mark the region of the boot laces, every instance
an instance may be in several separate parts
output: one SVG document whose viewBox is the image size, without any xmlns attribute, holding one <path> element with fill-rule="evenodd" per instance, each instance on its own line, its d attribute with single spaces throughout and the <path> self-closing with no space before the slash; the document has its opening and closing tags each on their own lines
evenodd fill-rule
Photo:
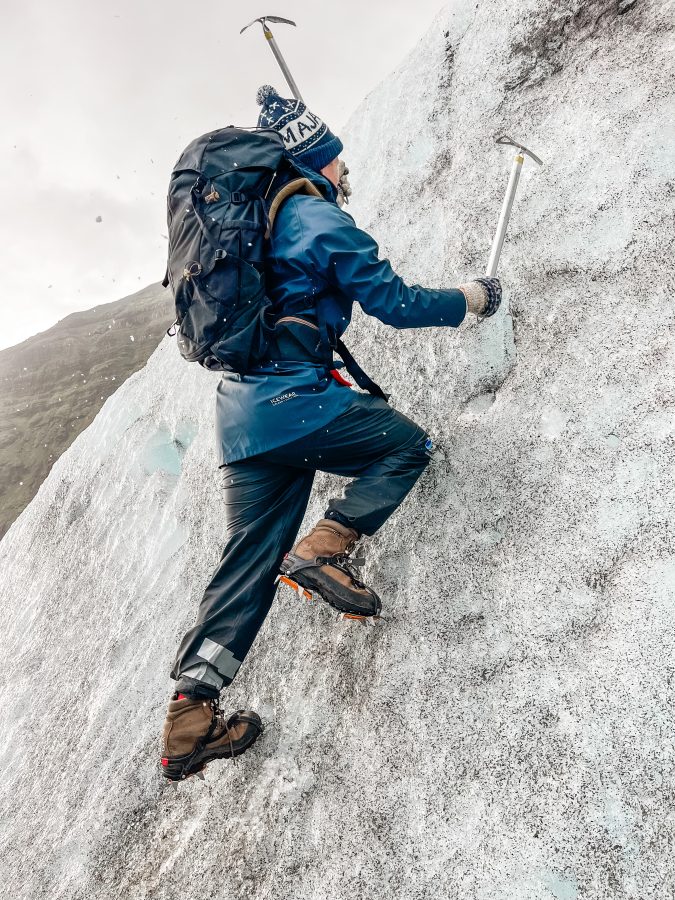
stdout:
<svg viewBox="0 0 675 900">
<path fill-rule="evenodd" d="M 356 547 L 356 542 L 352 541 L 347 547 L 343 553 L 335 554 L 331 559 L 331 564 L 342 571 L 349 576 L 356 586 L 362 589 L 366 588 L 365 583 L 361 580 L 360 573 L 356 570 L 362 567 L 365 563 L 365 557 L 358 555 L 354 557 L 350 556 Z M 360 548 L 356 550 L 359 552 Z"/>
<path fill-rule="evenodd" d="M 227 724 L 224 712 L 220 706 L 219 698 L 212 698 L 210 702 L 213 715 L 213 719 L 212 726 L 213 730 L 211 736 L 212 739 L 217 739 L 221 737 L 224 729 L 228 739 L 232 760 L 236 765 L 236 758 L 234 754 L 234 748 L 230 730 Z M 222 729 L 216 733 L 219 724 Z"/>
</svg>

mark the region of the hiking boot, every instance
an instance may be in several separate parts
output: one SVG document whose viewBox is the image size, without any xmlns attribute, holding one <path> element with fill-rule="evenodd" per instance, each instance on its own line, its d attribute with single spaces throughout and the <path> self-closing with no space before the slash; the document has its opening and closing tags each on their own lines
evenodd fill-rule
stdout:
<svg viewBox="0 0 675 900">
<path fill-rule="evenodd" d="M 346 615 L 358 618 L 377 616 L 381 609 L 381 602 L 378 596 L 358 578 L 352 567 L 365 563 L 364 559 L 350 557 L 359 536 L 358 532 L 334 520 L 322 519 L 307 536 L 301 539 L 281 563 L 281 580 L 294 587 L 299 586 L 309 592 L 314 591 L 333 607 Z"/>
<path fill-rule="evenodd" d="M 236 711 L 226 722 L 217 700 L 191 699 L 182 694 L 174 694 L 169 705 L 162 736 L 162 775 L 171 780 L 181 780 L 201 771 L 212 759 L 237 757 L 252 745 L 263 731 L 262 721 L 254 711 Z"/>
</svg>

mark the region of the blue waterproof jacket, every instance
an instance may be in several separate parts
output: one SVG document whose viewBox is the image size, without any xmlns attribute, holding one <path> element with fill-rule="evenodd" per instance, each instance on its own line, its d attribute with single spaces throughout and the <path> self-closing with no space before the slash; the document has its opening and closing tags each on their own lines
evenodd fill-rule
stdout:
<svg viewBox="0 0 675 900">
<path fill-rule="evenodd" d="M 224 372 L 217 389 L 216 426 L 219 465 L 237 461 L 296 440 L 331 422 L 354 402 L 358 392 L 337 382 L 318 349 L 318 321 L 315 302 L 319 296 L 326 327 L 335 339 L 342 336 L 350 324 L 353 303 L 357 301 L 365 312 L 396 328 L 460 325 L 466 314 L 466 300 L 458 289 L 437 290 L 407 285 L 394 272 L 388 260 L 379 259 L 376 241 L 357 227 L 352 217 L 337 205 L 335 188 L 325 179 L 310 170 L 301 171 L 321 192 L 323 197 L 295 194 L 284 201 L 274 221 L 266 263 L 267 293 L 279 318 L 284 319 L 277 327 L 278 339 L 272 342 L 269 360 L 246 375 Z M 359 360 L 366 370 L 368 361 Z"/>
</svg>

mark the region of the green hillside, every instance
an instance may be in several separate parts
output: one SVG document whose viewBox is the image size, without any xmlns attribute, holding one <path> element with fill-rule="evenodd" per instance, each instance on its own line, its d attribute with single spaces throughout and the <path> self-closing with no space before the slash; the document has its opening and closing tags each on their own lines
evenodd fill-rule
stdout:
<svg viewBox="0 0 675 900">
<path fill-rule="evenodd" d="M 155 284 L 121 300 L 69 315 L 51 328 L 0 352 L 0 487 L 3 502 L 0 511 L 0 538 L 34 496 L 56 460 L 91 422 L 109 395 L 134 372 L 143 367 L 173 320 L 173 302 L 170 292 Z"/>
</svg>

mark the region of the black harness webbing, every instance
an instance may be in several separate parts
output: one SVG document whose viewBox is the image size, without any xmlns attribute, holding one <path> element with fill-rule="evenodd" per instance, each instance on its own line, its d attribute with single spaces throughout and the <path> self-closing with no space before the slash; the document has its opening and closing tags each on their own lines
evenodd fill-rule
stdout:
<svg viewBox="0 0 675 900">
<path fill-rule="evenodd" d="M 352 377 L 359 387 L 380 398 L 388 402 L 390 395 L 385 393 L 376 382 L 372 380 L 358 364 L 350 352 L 341 339 L 337 339 L 333 348 L 340 356 L 344 362 L 346 370 Z"/>
<path fill-rule="evenodd" d="M 356 361 L 344 343 L 326 323 L 322 300 L 325 295 L 330 292 L 328 288 L 314 298 L 320 334 L 320 345 L 328 360 L 332 363 L 333 351 L 337 352 L 345 364 L 346 369 L 358 386 L 372 395 L 380 398 L 388 403 L 390 395 L 386 394 L 375 381 L 371 379 Z"/>
</svg>

